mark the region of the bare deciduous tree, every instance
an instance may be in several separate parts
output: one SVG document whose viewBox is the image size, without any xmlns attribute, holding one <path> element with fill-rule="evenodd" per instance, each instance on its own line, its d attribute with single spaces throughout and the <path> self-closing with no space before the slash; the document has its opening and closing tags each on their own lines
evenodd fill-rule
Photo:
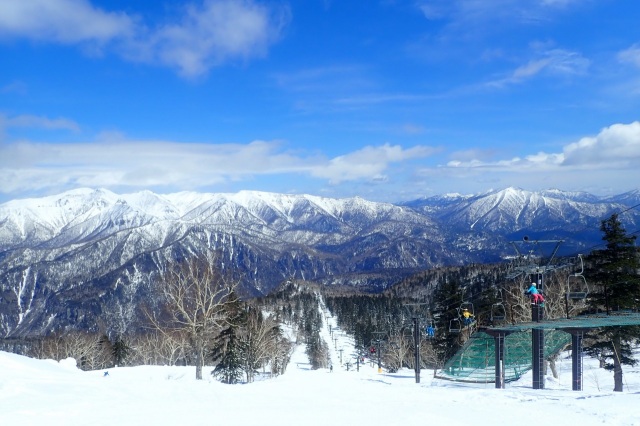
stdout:
<svg viewBox="0 0 640 426">
<path fill-rule="evenodd" d="M 225 308 L 236 301 L 235 290 L 238 283 L 228 275 L 221 272 L 216 265 L 215 256 L 209 255 L 169 265 L 163 275 L 156 281 L 164 300 L 164 310 L 157 315 L 150 314 L 149 317 L 154 326 L 163 333 L 178 331 L 185 333 L 188 337 L 196 368 L 196 379 L 201 380 L 205 356 L 209 342 L 227 321 L 228 316 Z"/>
<path fill-rule="evenodd" d="M 434 378 L 438 369 L 444 367 L 444 362 L 440 358 L 436 350 L 433 345 L 433 340 L 423 340 L 420 347 L 420 356 L 422 365 L 427 368 L 432 368 L 433 370 Z"/>
<path fill-rule="evenodd" d="M 271 373 L 275 376 L 283 374 L 285 372 L 294 348 L 294 344 L 281 334 L 276 339 L 276 341 L 269 355 L 270 361 Z"/>
<path fill-rule="evenodd" d="M 248 384 L 253 381 L 255 369 L 269 360 L 269 356 L 273 353 L 277 344 L 280 333 L 279 325 L 271 315 L 265 317 L 258 309 L 249 309 L 246 315 L 246 321 L 243 327 L 238 331 L 238 340 L 242 348 L 243 356 L 243 368 L 245 372 Z"/>
<path fill-rule="evenodd" d="M 175 365 L 181 360 L 186 360 L 186 352 L 189 348 L 188 338 L 184 333 L 176 332 L 171 333 L 167 332 L 159 332 L 155 331 L 132 337 L 131 345 L 132 349 L 130 364 L 135 365 Z"/>
<path fill-rule="evenodd" d="M 110 345 L 106 336 L 95 333 L 90 333 L 75 331 L 61 335 L 51 335 L 41 340 L 38 345 L 33 348 L 32 352 L 35 357 L 43 359 L 50 358 L 48 359 L 62 360 L 70 357 L 76 360 L 78 367 L 84 370 L 91 370 L 104 368 L 112 366 L 113 361 L 110 349 Z"/>
<path fill-rule="evenodd" d="M 513 323 L 518 323 L 531 321 L 531 303 L 528 297 L 524 293 L 528 286 L 530 280 L 527 280 L 527 276 L 524 275 L 517 278 L 514 283 L 504 287 L 504 295 L 507 308 L 507 321 Z"/>
<path fill-rule="evenodd" d="M 391 335 L 388 342 L 387 349 L 384 353 L 384 361 L 391 371 L 396 371 L 404 366 L 414 367 L 415 362 L 410 355 L 412 354 L 412 336 L 402 332 Z"/>
</svg>

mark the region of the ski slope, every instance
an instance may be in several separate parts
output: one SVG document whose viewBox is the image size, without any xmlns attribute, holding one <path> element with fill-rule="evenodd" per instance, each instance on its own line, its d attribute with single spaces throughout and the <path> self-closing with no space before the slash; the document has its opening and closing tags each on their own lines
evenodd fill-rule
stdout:
<svg viewBox="0 0 640 426">
<path fill-rule="evenodd" d="M 228 385 L 217 382 L 208 374 L 211 369 L 205 368 L 203 381 L 196 381 L 194 367 L 152 366 L 124 367 L 88 372 L 77 369 L 74 360 L 36 360 L 0 351 L 0 425 L 174 425 L 302 425 L 306 426 L 367 425 L 409 425 L 462 423 L 475 426 L 514 425 L 546 425 L 568 422 L 581 425 L 640 426 L 640 367 L 624 367 L 625 392 L 613 393 L 613 374 L 598 368 L 595 360 L 584 358 L 584 392 L 571 391 L 571 363 L 568 351 L 558 362 L 559 380 L 548 377 L 543 390 L 532 390 L 530 372 L 503 390 L 495 389 L 493 384 L 472 385 L 433 379 L 433 371 L 422 370 L 421 384 L 416 384 L 413 370 L 402 370 L 397 373 L 378 372 L 375 364 L 367 362 L 357 372 L 354 364 L 347 372 L 346 363 L 353 352 L 353 339 L 338 328 L 334 318 L 324 311 L 326 319 L 321 335 L 330 344 L 333 369 L 311 370 L 303 345 L 297 346 L 286 373 L 279 377 L 250 384 Z M 336 340 L 331 340 L 329 324 Z M 340 348 L 343 358 L 340 364 Z"/>
</svg>

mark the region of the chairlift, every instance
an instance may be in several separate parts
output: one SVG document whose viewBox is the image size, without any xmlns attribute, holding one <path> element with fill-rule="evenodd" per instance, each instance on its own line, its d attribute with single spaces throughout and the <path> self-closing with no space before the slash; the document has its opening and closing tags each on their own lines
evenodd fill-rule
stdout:
<svg viewBox="0 0 640 426">
<path fill-rule="evenodd" d="M 469 302 L 462 302 L 462 303 L 459 308 L 459 312 L 461 312 L 465 310 L 467 310 L 474 316 L 475 316 L 474 307 L 473 303 Z"/>
<path fill-rule="evenodd" d="M 460 333 L 463 329 L 464 328 L 462 319 L 459 316 L 458 318 L 454 318 L 450 320 L 449 328 L 449 332 L 452 333 Z"/>
<path fill-rule="evenodd" d="M 584 264 L 583 259 L 581 253 L 577 256 L 580 260 L 581 269 L 580 272 L 574 273 L 569 275 L 567 279 L 567 290 L 566 295 L 567 299 L 578 300 L 585 299 L 589 292 L 589 288 L 586 279 L 583 275 L 584 269 Z"/>
<path fill-rule="evenodd" d="M 426 338 L 431 339 L 435 337 L 435 330 L 436 328 L 433 319 L 430 318 L 426 320 L 425 332 Z"/>
<path fill-rule="evenodd" d="M 500 295 L 499 302 L 493 303 L 490 310 L 490 320 L 492 323 L 496 321 L 504 321 L 506 318 L 506 309 L 503 303 L 504 298 L 503 297 L 502 289 L 499 289 Z"/>
<path fill-rule="evenodd" d="M 497 321 L 504 321 L 506 318 L 506 311 L 505 307 L 502 302 L 498 302 L 491 305 L 490 318 L 492 322 Z"/>
<path fill-rule="evenodd" d="M 458 309 L 458 316 L 464 328 L 468 327 L 475 323 L 475 316 L 474 307 L 471 302 L 463 302 Z M 466 311 L 470 314 L 467 316 L 465 316 L 464 313 Z"/>
</svg>

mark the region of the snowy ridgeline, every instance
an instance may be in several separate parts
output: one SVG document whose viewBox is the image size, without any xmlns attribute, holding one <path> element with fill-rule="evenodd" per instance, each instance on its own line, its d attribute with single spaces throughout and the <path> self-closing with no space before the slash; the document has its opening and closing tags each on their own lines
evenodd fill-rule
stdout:
<svg viewBox="0 0 640 426">
<path fill-rule="evenodd" d="M 219 268 L 233 267 L 242 278 L 240 287 L 246 295 L 267 295 L 285 279 L 292 277 L 334 286 L 347 285 L 378 292 L 413 274 L 443 265 L 495 262 L 516 253 L 506 241 L 525 233 L 546 239 L 565 239 L 557 254 L 572 254 L 601 243 L 600 221 L 607 212 L 622 210 L 640 196 L 636 190 L 623 196 L 604 199 L 586 194 L 557 191 L 528 192 L 514 187 L 479 195 L 435 197 L 401 205 L 371 202 L 360 198 L 333 199 L 307 195 L 291 195 L 246 191 L 233 194 L 182 193 L 162 195 L 147 191 L 121 195 L 106 190 L 78 189 L 54 196 L 12 201 L 0 205 L 0 251 L 4 252 L 0 265 L 0 287 L 10 295 L 0 307 L 0 334 L 11 337 L 47 334 L 56 329 L 88 330 L 98 321 L 109 324 L 108 334 L 128 332 L 123 323 L 135 328 L 143 325 L 144 317 L 136 308 L 144 301 L 156 298 L 152 277 L 160 275 L 177 253 L 203 253 L 213 249 L 219 253 Z M 637 224 L 640 213 L 631 208 L 622 219 Z"/>
<path fill-rule="evenodd" d="M 225 385 L 215 380 L 208 374 L 211 368 L 205 368 L 205 380 L 195 381 L 193 367 L 147 366 L 115 368 L 88 372 L 78 370 L 73 359 L 60 361 L 36 360 L 0 351 L 0 417 L 3 425 L 136 425 L 145 424 L 168 425 L 184 424 L 195 425 L 350 425 L 359 424 L 374 425 L 415 424 L 464 421 L 475 426 L 556 424 L 567 420 L 582 425 L 640 426 L 640 411 L 637 407 L 640 394 L 640 367 L 624 367 L 625 392 L 613 393 L 613 374 L 597 367 L 597 361 L 584 358 L 584 391 L 571 391 L 571 360 L 568 351 L 558 359 L 559 380 L 547 377 L 544 390 L 531 389 L 531 373 L 501 390 L 495 389 L 493 384 L 475 385 L 433 379 L 432 371 L 422 370 L 420 384 L 416 384 L 413 370 L 402 370 L 393 374 L 378 371 L 375 361 L 367 360 L 356 368 L 352 338 L 341 331 L 329 313 L 325 311 L 321 337 L 329 344 L 332 369 L 312 370 L 303 345 L 297 346 L 285 374 L 274 379 L 239 385 Z"/>
</svg>

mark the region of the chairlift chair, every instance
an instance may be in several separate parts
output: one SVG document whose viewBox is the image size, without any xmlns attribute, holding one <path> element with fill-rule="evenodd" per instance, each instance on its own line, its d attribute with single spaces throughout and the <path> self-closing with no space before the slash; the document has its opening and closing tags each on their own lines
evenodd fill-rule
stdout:
<svg viewBox="0 0 640 426">
<path fill-rule="evenodd" d="M 462 320 L 459 316 L 458 318 L 454 318 L 450 320 L 449 328 L 449 332 L 452 333 L 460 333 L 464 327 L 463 324 Z"/>
<path fill-rule="evenodd" d="M 580 260 L 581 268 L 580 272 L 574 273 L 569 275 L 567 279 L 567 289 L 566 296 L 568 299 L 577 300 L 585 299 L 589 292 L 589 288 L 586 279 L 583 275 L 584 270 L 584 266 L 583 259 L 581 253 L 578 256 Z"/>
<path fill-rule="evenodd" d="M 469 302 L 462 302 L 462 303 L 459 308 L 459 312 L 461 312 L 465 310 L 467 310 L 474 316 L 475 316 L 474 307 L 473 303 Z"/>
<path fill-rule="evenodd" d="M 568 277 L 567 286 L 567 292 L 566 294 L 568 299 L 578 300 L 586 298 L 589 292 L 587 283 L 585 277 L 581 275 L 577 274 L 573 274 Z"/>
<path fill-rule="evenodd" d="M 491 305 L 490 318 L 492 322 L 495 321 L 502 321 L 506 319 L 506 311 L 505 307 L 502 302 L 498 302 Z"/>
</svg>

